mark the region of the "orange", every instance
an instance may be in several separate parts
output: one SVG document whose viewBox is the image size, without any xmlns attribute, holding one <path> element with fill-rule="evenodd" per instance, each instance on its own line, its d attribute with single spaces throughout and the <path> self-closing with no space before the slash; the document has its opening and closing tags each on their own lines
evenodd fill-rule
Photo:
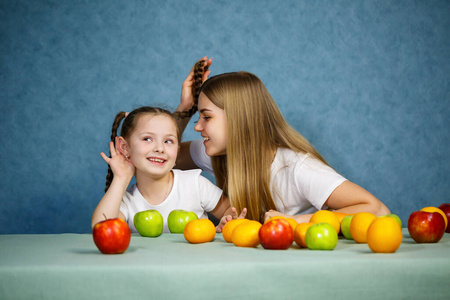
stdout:
<svg viewBox="0 0 450 300">
<path fill-rule="evenodd" d="M 355 214 L 352 219 L 350 225 L 350 232 L 353 239 L 358 243 L 366 243 L 367 241 L 367 231 L 369 227 L 373 220 L 377 218 L 374 214 L 366 212 L 360 212 L 356 214 Z"/>
<path fill-rule="evenodd" d="M 200 243 L 211 242 L 215 237 L 216 232 L 215 227 L 212 221 L 208 219 L 199 219 L 193 220 L 188 222 L 185 227 L 183 233 L 186 240 L 191 243 L 195 244 Z"/>
<path fill-rule="evenodd" d="M 327 210 L 319 210 L 313 214 L 309 221 L 311 223 L 327 223 L 331 225 L 335 228 L 337 234 L 339 234 L 340 230 L 340 222 L 338 218 L 335 213 L 332 212 Z"/>
<path fill-rule="evenodd" d="M 373 252 L 378 253 L 393 253 L 400 247 L 402 240 L 402 230 L 395 219 L 391 218 L 376 218 L 370 225 L 367 231 L 367 243 L 369 247 Z"/>
<path fill-rule="evenodd" d="M 299 223 L 296 227 L 294 231 L 294 240 L 299 247 L 306 248 L 305 238 L 306 234 L 307 231 L 310 226 L 314 225 L 314 223 Z"/>
<path fill-rule="evenodd" d="M 338 218 L 339 222 L 342 222 L 342 219 L 346 216 L 350 214 L 339 212 L 333 211 L 333 212 Z"/>
<path fill-rule="evenodd" d="M 259 229 L 261 228 L 262 224 L 257 221 L 250 220 L 247 222 L 243 222 L 235 227 L 232 233 L 232 241 L 235 246 L 242 247 L 256 247 L 260 244 L 259 235 Z"/>
<path fill-rule="evenodd" d="M 232 238 L 232 232 L 234 231 L 235 227 L 242 223 L 242 222 L 249 221 L 248 219 L 234 219 L 232 220 L 227 222 L 224 226 L 222 230 L 222 235 L 226 242 L 231 243 L 232 241 L 231 236 Z"/>
<path fill-rule="evenodd" d="M 440 213 L 443 217 L 445 222 L 445 228 L 447 228 L 448 221 L 447 218 L 446 214 L 440 209 L 436 207 L 424 207 L 426 208 L 422 208 L 421 211 L 430 212 L 436 212 Z"/>
<path fill-rule="evenodd" d="M 295 229 L 298 224 L 298 223 L 295 219 L 291 218 L 284 217 L 280 216 L 274 216 L 276 217 L 272 217 L 266 220 L 264 223 L 265 224 L 269 221 L 275 219 L 284 219 L 288 221 L 294 231 Z"/>
</svg>

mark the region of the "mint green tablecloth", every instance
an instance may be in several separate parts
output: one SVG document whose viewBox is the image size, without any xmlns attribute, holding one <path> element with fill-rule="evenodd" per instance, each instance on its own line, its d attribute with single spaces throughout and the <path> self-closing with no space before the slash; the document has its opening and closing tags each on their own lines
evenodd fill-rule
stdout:
<svg viewBox="0 0 450 300">
<path fill-rule="evenodd" d="M 404 238 L 402 245 L 395 254 L 373 254 L 367 245 L 341 239 L 334 251 L 316 251 L 301 249 L 294 245 L 286 251 L 265 250 L 260 246 L 256 248 L 240 248 L 225 242 L 220 233 L 212 243 L 192 245 L 186 242 L 183 235 L 164 234 L 157 238 L 144 238 L 136 235 L 132 237 L 129 249 L 123 255 L 103 255 L 96 248 L 90 234 L 26 235 L 0 235 L 0 299 L 171 299 L 175 298 L 200 299 L 441 299 L 450 299 L 450 234 L 446 234 L 438 244 L 416 244 L 403 228 Z"/>
</svg>

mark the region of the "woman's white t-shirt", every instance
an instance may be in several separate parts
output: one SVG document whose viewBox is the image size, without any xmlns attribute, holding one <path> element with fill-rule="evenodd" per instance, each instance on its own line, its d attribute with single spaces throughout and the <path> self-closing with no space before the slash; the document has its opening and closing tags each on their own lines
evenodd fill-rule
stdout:
<svg viewBox="0 0 450 300">
<path fill-rule="evenodd" d="M 164 223 L 163 232 L 170 232 L 167 223 L 167 217 L 172 210 L 181 209 L 194 212 L 200 218 L 208 218 L 207 213 L 213 210 L 216 206 L 222 194 L 222 190 L 212 183 L 206 178 L 200 175 L 201 171 L 200 169 L 184 171 L 173 169 L 174 178 L 173 187 L 166 199 L 161 203 L 157 205 L 150 205 L 141 194 L 136 184 L 129 187 L 122 199 L 120 210 L 125 216 L 128 224 L 132 232 L 137 232 L 133 222 L 135 214 L 141 211 L 153 209 L 161 213 Z"/>
<path fill-rule="evenodd" d="M 333 191 L 347 179 L 335 172 L 335 170 L 307 154 L 295 152 L 291 150 L 282 148 L 278 148 L 277 152 L 271 167 L 271 191 L 277 210 L 283 214 L 292 215 L 312 213 L 318 210 L 328 208 L 324 204 Z M 191 142 L 190 150 L 191 156 L 196 165 L 208 173 L 212 173 L 212 167 L 210 158 L 206 153 L 202 140 L 195 140 Z"/>
</svg>

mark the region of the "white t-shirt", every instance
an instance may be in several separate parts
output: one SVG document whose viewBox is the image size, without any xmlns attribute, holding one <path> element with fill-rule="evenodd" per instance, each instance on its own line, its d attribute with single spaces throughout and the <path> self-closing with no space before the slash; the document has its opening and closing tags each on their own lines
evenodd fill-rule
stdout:
<svg viewBox="0 0 450 300">
<path fill-rule="evenodd" d="M 164 225 L 163 232 L 170 232 L 167 223 L 167 217 L 172 210 L 181 209 L 193 212 L 197 214 L 198 218 L 208 218 L 207 213 L 213 210 L 216 206 L 222 194 L 221 190 L 207 179 L 200 175 L 201 171 L 200 169 L 184 171 L 173 169 L 174 178 L 173 187 L 166 199 L 161 204 L 155 205 L 150 205 L 141 194 L 136 184 L 129 187 L 122 199 L 120 210 L 125 216 L 128 224 L 132 232 L 137 232 L 133 222 L 134 216 L 137 212 L 153 209 L 161 213 L 164 221 Z"/>
<path fill-rule="evenodd" d="M 324 204 L 333 191 L 346 180 L 346 179 L 330 167 L 307 154 L 300 153 L 287 149 L 279 148 L 271 166 L 271 191 L 277 210 L 282 213 L 290 215 L 313 213 L 318 210 L 326 208 Z M 193 140 L 190 147 L 191 157 L 197 166 L 208 172 L 212 171 L 212 167 L 210 158 L 206 153 L 202 140 Z"/>
</svg>

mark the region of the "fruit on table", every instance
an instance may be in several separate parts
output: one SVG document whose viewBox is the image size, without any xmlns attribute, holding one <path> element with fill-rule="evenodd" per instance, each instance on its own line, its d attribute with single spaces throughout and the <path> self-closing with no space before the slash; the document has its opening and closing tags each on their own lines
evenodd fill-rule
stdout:
<svg viewBox="0 0 450 300">
<path fill-rule="evenodd" d="M 242 247 L 256 247 L 260 244 L 259 235 L 259 229 L 261 228 L 262 224 L 257 221 L 251 220 L 247 222 L 243 222 L 234 228 L 232 235 L 232 241 L 235 246 Z"/>
<path fill-rule="evenodd" d="M 246 222 L 250 220 L 247 219 L 235 219 L 228 221 L 224 226 L 222 230 L 222 234 L 225 241 L 229 243 L 232 243 L 232 232 L 234 231 L 235 227 L 242 223 L 242 222 Z"/>
<path fill-rule="evenodd" d="M 294 240 L 297 245 L 302 248 L 307 248 L 305 240 L 306 234 L 307 231 L 310 226 L 314 225 L 314 223 L 299 223 L 296 227 L 294 231 Z"/>
<path fill-rule="evenodd" d="M 306 233 L 305 239 L 306 245 L 309 249 L 314 250 L 333 250 L 336 246 L 338 242 L 338 235 L 334 227 L 328 223 L 319 223 L 313 225 L 309 227 Z"/>
<path fill-rule="evenodd" d="M 298 223 L 295 219 L 281 216 L 276 216 L 272 217 L 266 220 L 265 223 L 269 222 L 270 220 L 279 219 L 286 219 L 284 220 L 288 221 L 292 228 L 294 230 L 298 224 Z"/>
<path fill-rule="evenodd" d="M 402 227 L 402 222 L 400 218 L 401 217 L 396 216 L 398 215 L 392 214 L 386 214 L 388 215 L 379 216 L 382 217 L 390 217 L 395 219 L 396 221 L 400 226 L 401 229 Z"/>
<path fill-rule="evenodd" d="M 444 203 L 440 205 L 439 206 L 438 208 L 442 210 L 446 216 L 447 218 L 447 227 L 445 232 L 450 233 L 450 226 L 448 226 L 448 224 L 450 221 L 450 203 Z"/>
<path fill-rule="evenodd" d="M 388 217 L 379 217 L 372 222 L 369 227 L 367 233 L 367 243 L 369 247 L 373 252 L 378 253 L 393 253 L 397 251 L 401 244 L 403 235 L 402 230 L 398 223 L 394 218 Z"/>
<path fill-rule="evenodd" d="M 214 224 L 211 220 L 207 219 L 198 219 L 188 222 L 186 225 L 183 232 L 185 239 L 190 243 L 194 244 L 210 242 L 214 240 L 216 232 Z"/>
<path fill-rule="evenodd" d="M 444 234 L 445 230 L 445 224 L 444 217 L 438 212 L 415 211 L 409 216 L 407 226 L 410 235 L 412 239 L 418 243 L 437 243 L 441 239 Z"/>
<path fill-rule="evenodd" d="M 161 235 L 163 230 L 163 218 L 161 214 L 156 210 L 145 210 L 147 211 L 142 211 L 135 214 L 133 222 L 139 234 L 144 237 L 157 237 Z"/>
<path fill-rule="evenodd" d="M 350 230 L 350 224 L 353 217 L 353 215 L 346 215 L 342 220 L 340 226 L 341 224 L 341 232 L 345 238 L 349 240 L 353 240 Z"/>
<path fill-rule="evenodd" d="M 359 212 L 354 215 L 350 223 L 350 232 L 353 239 L 358 243 L 366 243 L 367 241 L 367 231 L 369 227 L 373 220 L 377 218 L 374 214 L 367 212 Z"/>
<path fill-rule="evenodd" d="M 312 215 L 309 221 L 311 223 L 327 223 L 331 225 L 335 228 L 337 234 L 339 234 L 340 230 L 340 223 L 338 218 L 336 214 L 330 211 L 326 210 L 319 210 Z"/>
<path fill-rule="evenodd" d="M 259 232 L 259 239 L 261 244 L 264 249 L 283 250 L 287 249 L 292 245 L 294 238 L 293 230 L 291 225 L 286 219 L 282 218 L 278 218 L 276 219 L 272 219 L 260 227 Z"/>
<path fill-rule="evenodd" d="M 446 214 L 440 209 L 436 207 L 424 207 L 426 208 L 422 208 L 421 211 L 432 212 L 436 212 L 440 213 L 443 217 L 445 222 L 445 226 L 447 229 L 448 222 Z"/>
<path fill-rule="evenodd" d="M 170 212 L 167 219 L 168 227 L 170 232 L 179 234 L 183 233 L 184 229 L 184 228 L 188 222 L 194 220 L 198 219 L 198 216 L 194 213 L 195 212 L 178 209 Z"/>
<path fill-rule="evenodd" d="M 126 251 L 129 245 L 131 237 L 131 232 L 129 227 L 127 223 L 123 220 L 119 218 L 115 218 L 111 219 L 107 219 L 96 224 L 93 229 L 93 239 L 95 244 L 100 251 L 105 254 L 118 254 L 122 253 Z"/>
</svg>

